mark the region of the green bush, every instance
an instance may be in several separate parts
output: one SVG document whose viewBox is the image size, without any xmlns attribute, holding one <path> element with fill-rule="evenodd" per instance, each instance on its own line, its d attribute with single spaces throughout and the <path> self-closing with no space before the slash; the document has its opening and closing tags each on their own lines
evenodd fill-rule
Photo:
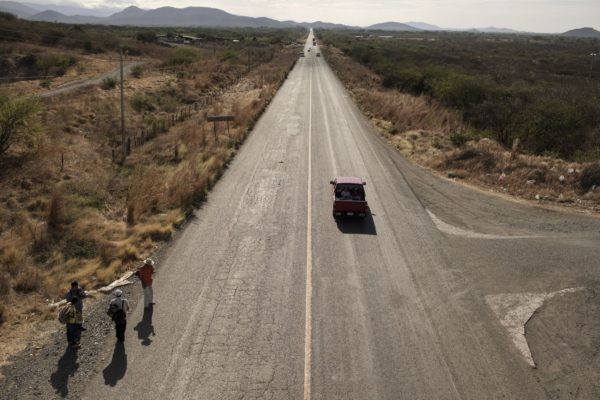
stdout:
<svg viewBox="0 0 600 400">
<path fill-rule="evenodd" d="M 157 37 L 155 32 L 138 32 L 136 35 L 136 39 L 144 43 L 153 43 L 157 41 Z"/>
<path fill-rule="evenodd" d="M 596 162 L 598 163 L 591 164 L 585 168 L 582 172 L 580 182 L 580 186 L 583 191 L 589 191 L 593 186 L 600 187 L 600 163 Z"/>
<path fill-rule="evenodd" d="M 523 117 L 525 121 L 522 136 L 523 141 L 527 147 L 539 154 L 546 152 L 553 152 L 565 158 L 570 158 L 585 140 L 585 131 L 582 129 L 584 125 L 584 117 L 581 109 L 575 105 L 562 102 L 558 100 L 545 100 L 532 105 L 524 112 Z"/>
<path fill-rule="evenodd" d="M 40 71 L 43 76 L 54 75 L 62 76 L 67 72 L 68 68 L 75 65 L 77 61 L 73 56 L 54 54 L 47 55 L 41 56 L 36 59 L 36 66 Z"/>
<path fill-rule="evenodd" d="M 434 79 L 430 84 L 433 97 L 445 104 L 462 110 L 466 110 L 471 106 L 477 104 L 481 104 L 486 98 L 488 91 L 484 83 L 474 77 L 456 73 L 451 73 L 444 79 Z"/>
<path fill-rule="evenodd" d="M 141 77 L 143 73 L 143 68 L 139 65 L 137 65 L 133 67 L 131 71 L 131 75 L 136 78 L 140 78 Z"/>
<path fill-rule="evenodd" d="M 149 96 L 141 93 L 136 93 L 131 100 L 131 105 L 134 110 L 138 112 L 149 111 L 153 111 L 155 108 Z"/>
<path fill-rule="evenodd" d="M 167 64 L 174 65 L 181 65 L 190 64 L 200 59 L 202 53 L 197 49 L 189 47 L 177 47 L 172 51 Z"/>
<path fill-rule="evenodd" d="M 138 56 L 142 55 L 142 54 L 141 50 L 136 47 L 129 45 L 124 45 L 121 47 L 123 54 L 124 54 L 132 56 Z"/>
<path fill-rule="evenodd" d="M 238 53 L 234 50 L 233 49 L 229 49 L 220 55 L 220 59 L 222 62 L 229 61 L 236 61 L 239 57 Z"/>
<path fill-rule="evenodd" d="M 116 79 L 111 77 L 107 77 L 103 79 L 101 84 L 101 88 L 105 90 L 110 90 L 115 88 L 117 83 Z"/>
<path fill-rule="evenodd" d="M 462 132 L 456 132 L 450 135 L 450 139 L 453 145 L 457 147 L 462 147 L 469 139 L 468 135 Z"/>
<path fill-rule="evenodd" d="M 37 114 L 39 109 L 39 103 L 35 98 L 21 97 L 11 97 L 0 94 L 0 155 L 6 152 L 12 145 L 17 143 L 30 145 L 34 144 L 39 134 L 38 126 L 39 118 Z"/>
<path fill-rule="evenodd" d="M 66 242 L 63 252 L 65 259 L 71 258 L 82 259 L 91 259 L 95 257 L 97 252 L 97 244 L 92 240 L 70 240 Z"/>
</svg>

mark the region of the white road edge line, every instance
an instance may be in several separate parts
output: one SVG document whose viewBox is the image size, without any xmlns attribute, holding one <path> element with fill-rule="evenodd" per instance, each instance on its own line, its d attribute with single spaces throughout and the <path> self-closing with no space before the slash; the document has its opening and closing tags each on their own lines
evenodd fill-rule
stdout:
<svg viewBox="0 0 600 400">
<path fill-rule="evenodd" d="M 312 278 L 312 215 L 311 210 L 312 206 L 311 201 L 312 196 L 311 189 L 312 137 L 312 80 L 313 72 L 311 67 L 310 74 L 309 90 L 308 149 L 308 167 L 307 210 L 307 225 L 306 248 L 306 282 L 305 305 L 305 327 L 304 370 L 304 400 L 310 400 L 311 396 L 311 368 L 312 346 Z"/>
</svg>

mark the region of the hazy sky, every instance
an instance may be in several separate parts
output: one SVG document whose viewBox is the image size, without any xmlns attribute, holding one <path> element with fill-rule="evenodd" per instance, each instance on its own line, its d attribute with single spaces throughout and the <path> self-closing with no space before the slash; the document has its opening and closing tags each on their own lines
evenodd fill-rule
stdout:
<svg viewBox="0 0 600 400">
<path fill-rule="evenodd" d="M 389 21 L 405 22 L 412 21 L 426 22 L 440 26 L 462 28 L 496 26 L 536 32 L 560 32 L 575 28 L 589 26 L 600 30 L 600 0 L 398 0 L 207 0 L 198 1 L 190 0 L 95 0 L 85 1 L 55 0 L 55 3 L 66 4 L 74 2 L 97 7 L 105 6 L 123 8 L 133 5 L 143 8 L 202 6 L 219 8 L 234 14 L 258 17 L 263 16 L 274 18 L 279 20 L 312 21 L 320 20 L 330 22 L 362 26 Z M 50 3 L 53 1 L 34 0 L 31 2 Z"/>
</svg>

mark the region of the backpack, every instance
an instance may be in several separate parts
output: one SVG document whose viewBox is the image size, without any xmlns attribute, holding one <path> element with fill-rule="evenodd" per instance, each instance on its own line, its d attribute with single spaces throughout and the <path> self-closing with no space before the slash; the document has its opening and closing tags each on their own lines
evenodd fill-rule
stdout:
<svg viewBox="0 0 600 400">
<path fill-rule="evenodd" d="M 113 303 L 111 303 L 107 311 L 107 315 L 112 318 L 113 318 L 115 314 L 120 308 L 117 304 Z"/>
<path fill-rule="evenodd" d="M 58 314 L 58 321 L 63 324 L 67 323 L 69 319 L 70 309 L 70 303 L 67 303 L 59 309 Z"/>
<path fill-rule="evenodd" d="M 107 311 L 107 315 L 114 321 L 125 319 L 126 317 L 125 311 L 120 306 L 115 303 L 111 303 Z"/>
</svg>

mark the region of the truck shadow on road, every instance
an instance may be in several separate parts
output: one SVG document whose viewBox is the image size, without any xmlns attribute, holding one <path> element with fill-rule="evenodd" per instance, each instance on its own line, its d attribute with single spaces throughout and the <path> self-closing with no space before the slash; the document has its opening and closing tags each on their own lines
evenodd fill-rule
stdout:
<svg viewBox="0 0 600 400">
<path fill-rule="evenodd" d="M 335 221 L 339 231 L 345 234 L 372 235 L 377 235 L 376 227 L 371 213 L 368 213 L 364 218 L 354 217 L 336 217 Z"/>
</svg>

